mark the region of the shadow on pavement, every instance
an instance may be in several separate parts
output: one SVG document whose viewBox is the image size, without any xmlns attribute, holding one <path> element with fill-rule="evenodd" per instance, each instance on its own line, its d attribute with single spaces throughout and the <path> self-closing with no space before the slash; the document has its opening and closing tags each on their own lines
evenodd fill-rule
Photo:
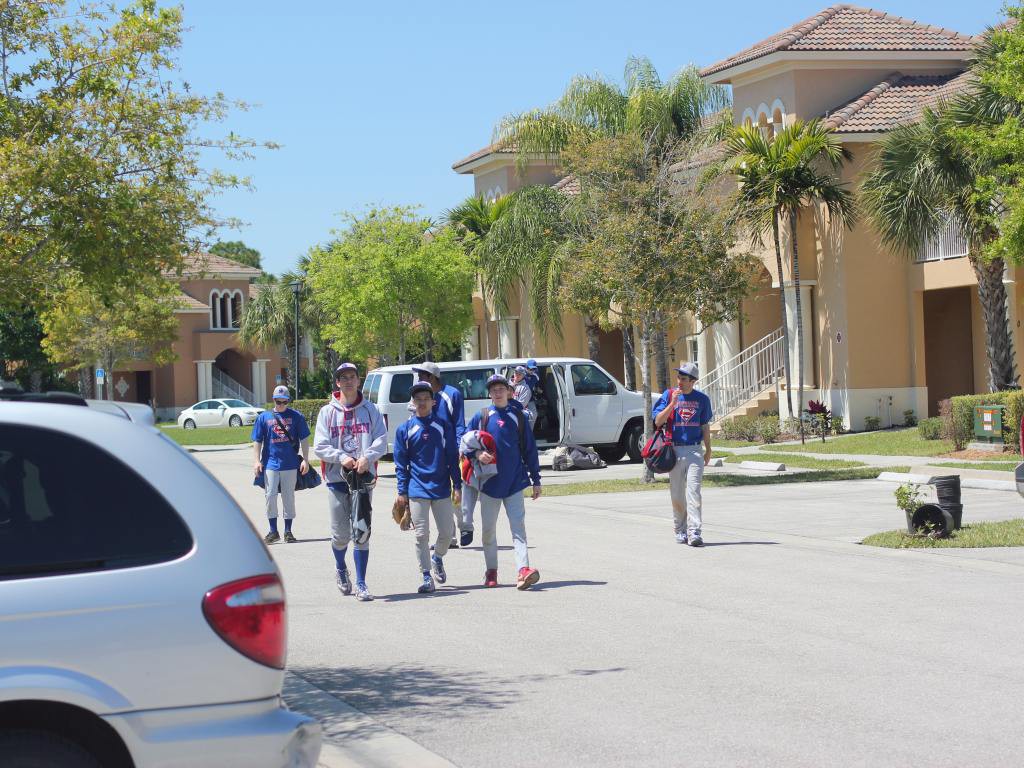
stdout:
<svg viewBox="0 0 1024 768">
<path fill-rule="evenodd" d="M 388 602 L 399 602 L 416 599 L 421 600 L 426 600 L 434 598 L 449 596 L 463 595 L 467 594 L 466 590 L 462 588 L 446 588 L 439 585 L 435 592 L 426 594 L 420 594 L 413 589 L 408 593 L 399 593 L 376 597 L 377 601 Z"/>
<path fill-rule="evenodd" d="M 703 548 L 722 546 L 747 545 L 776 545 L 780 542 L 770 541 L 737 541 L 715 542 L 710 542 L 704 541 Z"/>
<path fill-rule="evenodd" d="M 607 585 L 608 581 L 574 580 L 553 581 L 547 582 L 542 580 L 529 591 L 538 592 L 542 592 L 551 589 L 557 589 L 566 587 L 587 586 L 603 586 Z"/>
</svg>

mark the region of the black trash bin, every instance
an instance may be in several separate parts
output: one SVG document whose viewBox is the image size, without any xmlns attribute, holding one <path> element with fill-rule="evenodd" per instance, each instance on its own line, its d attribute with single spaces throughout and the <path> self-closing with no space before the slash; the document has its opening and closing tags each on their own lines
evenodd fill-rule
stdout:
<svg viewBox="0 0 1024 768">
<path fill-rule="evenodd" d="M 960 479 L 959 475 L 935 476 L 932 481 L 936 488 L 938 504 L 951 518 L 954 530 L 959 530 L 961 526 L 963 508 L 962 504 Z"/>
</svg>

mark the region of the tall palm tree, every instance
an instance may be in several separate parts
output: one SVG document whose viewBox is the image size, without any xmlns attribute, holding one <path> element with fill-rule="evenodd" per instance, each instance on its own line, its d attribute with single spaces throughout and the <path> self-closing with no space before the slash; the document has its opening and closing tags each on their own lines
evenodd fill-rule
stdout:
<svg viewBox="0 0 1024 768">
<path fill-rule="evenodd" d="M 455 230 L 462 244 L 475 263 L 482 304 L 482 332 L 487 359 L 492 357 L 489 332 L 487 322 L 489 297 L 489 264 L 483 246 L 492 227 L 505 215 L 510 203 L 508 196 L 489 201 L 477 196 L 470 196 L 457 206 L 445 212 L 444 221 Z"/>
<path fill-rule="evenodd" d="M 918 122 L 899 126 L 891 131 L 880 144 L 876 165 L 864 178 L 862 188 L 864 204 L 884 244 L 912 259 L 953 220 L 968 243 L 968 259 L 975 274 L 985 327 L 985 342 L 989 366 L 988 383 L 990 390 L 997 391 L 1017 387 L 1013 346 L 1006 315 L 1006 291 L 1003 282 L 1005 265 L 1002 257 L 985 258 L 984 248 L 999 236 L 998 222 L 999 200 L 983 181 L 993 170 L 989 161 L 977 155 L 959 136 L 958 121 L 971 111 L 969 104 L 961 103 L 954 109 L 941 104 L 937 109 L 926 109 Z"/>
<path fill-rule="evenodd" d="M 666 82 L 661 79 L 651 61 L 644 57 L 630 57 L 626 62 L 623 87 L 600 76 L 577 76 L 570 83 L 560 98 L 548 107 L 507 116 L 497 125 L 495 140 L 501 145 L 515 148 L 523 168 L 530 156 L 540 155 L 554 159 L 572 143 L 629 134 L 640 137 L 646 150 L 637 167 L 649 168 L 651 158 L 664 156 L 666 146 L 698 136 L 711 123 L 720 126 L 724 120 L 710 121 L 710 117 L 727 109 L 731 103 L 728 91 L 721 87 L 707 84 L 700 76 L 696 67 L 687 67 Z M 589 317 L 586 323 L 591 349 L 597 343 L 597 322 Z M 658 330 L 664 336 L 666 328 Z"/>
<path fill-rule="evenodd" d="M 770 228 L 773 234 L 778 268 L 786 353 L 787 379 L 789 383 L 788 338 L 785 315 L 785 287 L 779 238 L 781 222 L 788 222 L 789 232 L 792 282 L 795 295 L 798 359 L 798 414 L 803 414 L 804 376 L 804 349 L 797 227 L 800 210 L 806 206 L 823 204 L 831 221 L 852 229 L 857 215 L 853 194 L 834 175 L 851 156 L 836 137 L 817 120 L 806 122 L 798 120 L 769 138 L 756 127 L 736 127 L 727 142 L 726 151 L 728 166 L 739 182 L 736 198 L 737 217 L 749 225 L 756 239 Z M 803 421 L 801 417 L 801 436 L 803 440 Z M 792 414 L 792 400 L 787 401 Z"/>
</svg>

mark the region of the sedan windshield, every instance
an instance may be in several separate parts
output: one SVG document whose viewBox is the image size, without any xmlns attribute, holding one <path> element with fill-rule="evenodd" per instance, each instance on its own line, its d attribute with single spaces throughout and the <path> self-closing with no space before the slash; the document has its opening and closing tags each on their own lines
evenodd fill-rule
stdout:
<svg viewBox="0 0 1024 768">
<path fill-rule="evenodd" d="M 237 399 L 229 399 L 223 401 L 228 407 L 235 408 L 252 408 L 254 407 L 245 402 Z"/>
</svg>

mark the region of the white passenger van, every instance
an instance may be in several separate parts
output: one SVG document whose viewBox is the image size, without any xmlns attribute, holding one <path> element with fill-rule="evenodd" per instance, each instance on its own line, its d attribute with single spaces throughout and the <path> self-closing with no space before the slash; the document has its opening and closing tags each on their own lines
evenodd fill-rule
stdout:
<svg viewBox="0 0 1024 768">
<path fill-rule="evenodd" d="M 593 447 L 608 462 L 618 461 L 628 454 L 632 461 L 640 461 L 643 405 L 641 394 L 627 389 L 592 359 L 549 357 L 536 359 L 541 379 L 534 396 L 539 415 L 533 431 L 541 450 L 563 444 L 573 444 Z M 397 427 L 409 418 L 410 388 L 416 379 L 410 364 L 384 367 L 369 371 L 363 383 L 363 395 L 376 404 L 385 417 L 388 428 L 388 450 L 390 454 Z M 490 404 L 486 389 L 486 380 L 496 372 L 510 377 L 516 365 L 525 365 L 526 358 L 438 362 L 444 383 L 459 389 L 464 397 L 466 423 L 485 406 Z"/>
</svg>

